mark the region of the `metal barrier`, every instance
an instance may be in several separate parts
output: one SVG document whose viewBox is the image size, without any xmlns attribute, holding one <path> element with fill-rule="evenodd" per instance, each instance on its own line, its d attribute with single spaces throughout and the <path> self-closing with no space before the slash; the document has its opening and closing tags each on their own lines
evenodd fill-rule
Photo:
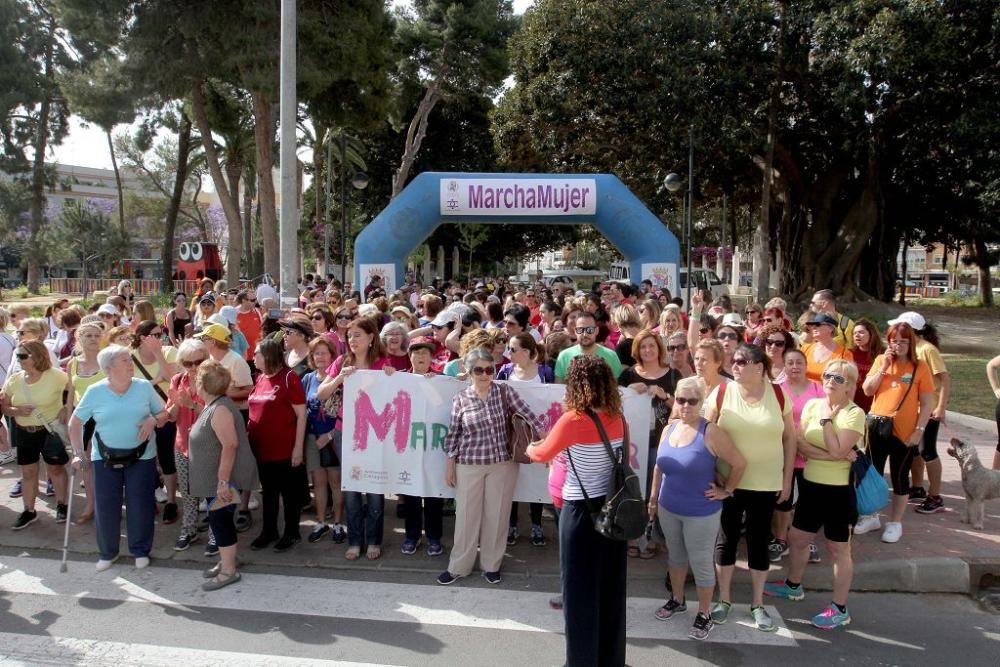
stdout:
<svg viewBox="0 0 1000 667">
<path fill-rule="evenodd" d="M 79 278 L 49 278 L 49 290 L 54 293 L 77 294 L 83 294 L 83 280 Z M 161 281 L 157 279 L 130 279 L 134 294 L 138 296 L 150 296 L 160 294 Z M 95 279 L 87 279 L 87 294 L 97 291 L 110 291 L 118 286 L 120 279 Z M 172 285 L 172 292 L 180 291 L 190 296 L 196 293 L 200 284 L 200 280 L 173 280 Z M 240 289 L 253 287 L 249 281 L 240 281 L 238 286 Z"/>
</svg>

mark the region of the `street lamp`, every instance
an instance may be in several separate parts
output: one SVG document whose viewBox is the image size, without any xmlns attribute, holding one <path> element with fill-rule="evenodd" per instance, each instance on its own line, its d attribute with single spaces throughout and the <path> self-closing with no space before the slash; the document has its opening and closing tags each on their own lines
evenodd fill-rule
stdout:
<svg viewBox="0 0 1000 667">
<path fill-rule="evenodd" d="M 691 290 L 693 275 L 691 266 L 692 226 L 693 191 L 694 135 L 693 125 L 689 129 L 689 171 L 687 183 L 688 187 L 686 195 L 686 217 L 684 221 L 684 232 L 686 239 L 686 262 L 687 266 L 686 287 L 686 306 L 689 310 L 691 306 Z M 676 192 L 681 189 L 683 182 L 682 177 L 675 173 L 671 172 L 664 178 L 664 186 L 671 192 Z"/>
</svg>

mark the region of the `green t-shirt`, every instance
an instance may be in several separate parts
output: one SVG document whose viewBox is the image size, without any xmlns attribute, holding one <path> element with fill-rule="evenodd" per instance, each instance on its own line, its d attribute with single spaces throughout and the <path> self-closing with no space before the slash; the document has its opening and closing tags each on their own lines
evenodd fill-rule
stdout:
<svg viewBox="0 0 1000 667">
<path fill-rule="evenodd" d="M 555 367 L 555 376 L 557 380 L 565 380 L 567 375 L 570 363 L 574 357 L 584 354 L 579 344 L 575 345 L 562 351 L 558 356 Z M 614 377 L 618 378 L 622 371 L 622 366 L 616 352 L 600 344 L 595 347 L 594 354 L 600 357 L 611 367 Z"/>
<path fill-rule="evenodd" d="M 848 484 L 851 464 L 848 460 L 832 461 L 808 459 L 804 471 L 805 479 L 820 484 L 843 486 Z M 803 408 L 800 421 L 802 434 L 806 441 L 820 449 L 827 450 L 820 421 L 820 409 L 825 399 L 811 399 Z M 838 432 L 847 429 L 865 435 L 865 412 L 853 402 L 838 411 L 833 421 L 834 430 Z M 863 438 L 856 444 L 860 449 L 864 448 Z"/>
</svg>

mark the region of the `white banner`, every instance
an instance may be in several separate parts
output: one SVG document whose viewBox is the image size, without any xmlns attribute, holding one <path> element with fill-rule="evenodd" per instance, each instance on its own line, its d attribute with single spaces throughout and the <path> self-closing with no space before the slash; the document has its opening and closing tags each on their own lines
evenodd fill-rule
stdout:
<svg viewBox="0 0 1000 667">
<path fill-rule="evenodd" d="M 433 497 L 454 497 L 454 491 L 444 481 L 446 461 L 444 442 L 448 429 L 453 396 L 468 386 L 467 382 L 444 376 L 430 378 L 403 372 L 387 376 L 381 371 L 360 371 L 351 375 L 345 383 L 342 485 L 344 490 L 385 494 L 402 494 Z M 647 440 L 651 406 L 649 397 L 626 389 L 624 393 L 624 408 L 631 434 L 631 463 L 644 484 L 648 453 Z M 517 385 L 516 391 L 549 428 L 563 414 L 564 385 Z M 513 500 L 529 502 L 551 502 L 547 486 L 548 468 L 541 464 L 522 464 Z"/>
<path fill-rule="evenodd" d="M 555 216 L 594 215 L 596 211 L 597 188 L 595 179 L 570 179 L 548 178 L 531 179 L 495 178 L 477 179 L 445 178 L 440 181 L 440 211 L 442 216 Z"/>
<path fill-rule="evenodd" d="M 373 276 L 378 274 L 383 280 L 383 289 L 388 296 L 397 288 L 395 272 L 395 265 L 391 263 L 381 263 L 379 264 L 364 264 L 360 265 L 361 277 L 361 283 L 355 288 L 361 291 L 370 283 Z"/>
<path fill-rule="evenodd" d="M 668 289 L 672 297 L 678 295 L 677 282 L 678 271 L 676 263 L 642 263 L 641 268 L 642 275 L 639 281 L 649 279 L 652 283 L 653 287 L 657 289 Z"/>
</svg>

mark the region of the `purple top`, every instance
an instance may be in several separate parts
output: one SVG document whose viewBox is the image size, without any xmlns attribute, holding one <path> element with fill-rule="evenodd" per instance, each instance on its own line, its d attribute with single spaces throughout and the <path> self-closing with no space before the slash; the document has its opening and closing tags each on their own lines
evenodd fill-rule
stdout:
<svg viewBox="0 0 1000 667">
<path fill-rule="evenodd" d="M 677 423 L 673 423 L 664 431 L 657 453 L 656 463 L 663 475 L 658 501 L 660 506 L 674 514 L 695 517 L 709 516 L 721 510 L 721 501 L 711 500 L 704 495 L 716 478 L 716 458 L 707 447 L 705 433 L 708 422 L 701 418 L 696 434 L 690 444 L 682 447 L 672 447 L 668 440 Z"/>
</svg>

